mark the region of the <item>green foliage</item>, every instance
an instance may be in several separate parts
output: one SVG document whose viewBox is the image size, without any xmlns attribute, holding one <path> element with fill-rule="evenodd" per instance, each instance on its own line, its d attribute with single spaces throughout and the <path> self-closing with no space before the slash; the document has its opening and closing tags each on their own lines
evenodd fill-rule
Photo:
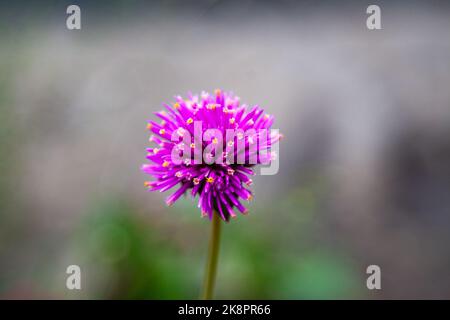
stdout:
<svg viewBox="0 0 450 320">
<path fill-rule="evenodd" d="M 90 271 L 95 272 L 102 269 L 107 270 L 113 278 L 105 280 L 114 284 L 105 286 L 95 293 L 95 298 L 156 299 L 183 298 L 196 298 L 195 288 L 197 281 L 192 275 L 193 265 L 190 259 L 182 255 L 174 243 L 169 242 L 148 224 L 136 218 L 135 211 L 125 202 L 118 200 L 114 200 L 101 205 L 89 215 L 79 235 L 80 248 L 82 252 L 88 252 L 87 259 Z"/>
<path fill-rule="evenodd" d="M 185 215 L 192 215 L 194 210 L 186 203 L 175 206 L 168 214 L 184 216 L 179 224 L 185 224 L 185 228 L 180 228 L 182 235 L 166 234 L 167 230 L 159 229 L 152 220 L 138 216 L 135 209 L 125 201 L 111 199 L 97 205 L 93 211 L 88 214 L 78 234 L 79 251 L 85 253 L 89 272 L 94 274 L 103 269 L 102 281 L 89 281 L 95 289 L 90 292 L 90 298 L 145 299 L 194 299 L 198 297 L 206 254 L 207 238 L 201 237 L 199 241 L 190 233 L 199 232 L 206 237 L 209 233 L 209 221 L 197 217 L 198 223 L 192 223 L 200 229 L 190 229 L 188 222 L 192 219 Z M 252 216 L 252 222 L 247 217 L 232 221 L 223 228 L 217 285 L 217 298 L 239 299 L 252 298 L 321 299 L 350 297 L 355 294 L 357 280 L 354 274 L 352 264 L 343 256 L 323 250 L 319 253 L 307 248 L 300 248 L 293 243 L 290 247 L 276 240 L 277 232 L 267 233 L 264 229 L 264 220 L 259 216 Z M 178 242 L 179 236 L 187 241 L 184 246 Z M 262 212 L 257 214 L 269 214 L 270 207 L 267 212 Z M 190 248 L 188 254 L 183 246 Z"/>
</svg>

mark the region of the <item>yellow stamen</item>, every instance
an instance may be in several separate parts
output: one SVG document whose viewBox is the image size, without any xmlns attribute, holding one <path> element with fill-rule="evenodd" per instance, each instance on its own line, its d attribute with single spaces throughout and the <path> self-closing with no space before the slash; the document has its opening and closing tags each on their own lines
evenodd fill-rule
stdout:
<svg viewBox="0 0 450 320">
<path fill-rule="evenodd" d="M 263 118 L 266 120 L 269 119 L 270 115 L 269 117 L 269 114 L 265 114 Z"/>
<path fill-rule="evenodd" d="M 175 176 L 180 178 L 181 177 L 183 176 L 182 172 L 178 171 L 179 172 L 176 172 Z"/>
<path fill-rule="evenodd" d="M 186 123 L 189 124 L 193 123 L 193 119 L 192 118 L 188 118 L 190 119 L 187 119 Z"/>
<path fill-rule="evenodd" d="M 158 148 L 154 148 L 153 151 L 154 154 L 156 154 L 160 151 L 159 150 Z"/>
<path fill-rule="evenodd" d="M 164 161 L 162 165 L 163 167 L 167 167 L 171 164 L 167 161 Z"/>
<path fill-rule="evenodd" d="M 151 186 L 150 181 L 145 181 L 144 184 L 145 187 L 150 187 Z"/>
<path fill-rule="evenodd" d="M 177 101 L 173 106 L 175 109 L 180 109 L 181 106 L 180 105 Z"/>
<path fill-rule="evenodd" d="M 195 147 L 195 143 L 191 143 L 190 146 L 193 150 Z"/>
<path fill-rule="evenodd" d="M 229 141 L 228 144 L 229 147 L 231 147 L 235 144 L 234 143 L 233 141 Z"/>
<path fill-rule="evenodd" d="M 159 132 L 159 134 L 164 135 L 165 133 L 165 129 L 160 129 Z"/>
<path fill-rule="evenodd" d="M 218 138 L 214 138 L 212 141 L 213 144 L 217 144 L 218 142 Z"/>
<path fill-rule="evenodd" d="M 146 129 L 149 130 L 152 128 L 152 124 L 150 123 L 149 122 L 146 126 Z"/>
<path fill-rule="evenodd" d="M 235 122 L 235 118 L 233 117 L 234 118 L 230 118 L 229 121 L 230 124 L 234 124 Z"/>
<path fill-rule="evenodd" d="M 214 181 L 215 180 L 211 177 L 209 177 L 205 180 L 209 183 L 213 183 Z"/>
<path fill-rule="evenodd" d="M 220 96 L 221 94 L 221 90 L 219 89 L 217 89 L 214 91 L 216 96 Z"/>
</svg>

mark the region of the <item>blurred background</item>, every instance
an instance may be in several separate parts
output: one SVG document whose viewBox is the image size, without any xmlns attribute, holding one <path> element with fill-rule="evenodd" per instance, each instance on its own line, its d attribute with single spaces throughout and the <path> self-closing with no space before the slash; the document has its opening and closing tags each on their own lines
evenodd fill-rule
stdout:
<svg viewBox="0 0 450 320">
<path fill-rule="evenodd" d="M 255 197 L 248 216 L 240 216 L 224 227 L 216 291 L 217 299 L 341 299 L 450 298 L 450 71 L 450 7 L 443 1 L 355 2 L 307 1 L 134 1 L 44 1 L 0 4 L 0 299 L 195 299 L 199 295 L 205 263 L 210 224 L 188 197 L 168 209 L 163 202 L 167 194 L 146 192 L 143 183 L 148 178 L 140 171 L 149 143 L 145 123 L 176 95 L 219 88 L 236 93 L 244 103 L 258 104 L 277 117 L 274 126 L 286 135 L 280 146 L 280 170 L 277 175 L 256 177 L 253 187 Z M 82 290 L 66 290 L 66 267 L 74 263 L 82 267 Z M 381 267 L 382 290 L 366 289 L 366 268 L 373 263 Z M 66 7 L 77 3 L 81 9 L 81 30 L 66 29 Z M 368 4 L 380 5 L 382 30 L 369 31 L 366 26 Z"/>
</svg>

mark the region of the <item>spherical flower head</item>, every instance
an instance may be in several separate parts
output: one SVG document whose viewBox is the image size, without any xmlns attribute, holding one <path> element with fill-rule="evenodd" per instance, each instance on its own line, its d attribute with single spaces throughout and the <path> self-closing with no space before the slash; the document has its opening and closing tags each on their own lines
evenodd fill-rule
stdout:
<svg viewBox="0 0 450 320">
<path fill-rule="evenodd" d="M 142 165 L 143 172 L 152 176 L 155 180 L 144 182 L 147 190 L 164 192 L 170 189 L 177 188 L 166 200 L 167 205 L 173 204 L 184 194 L 190 193 L 193 198 L 198 197 L 198 206 L 202 215 L 212 219 L 214 212 L 218 213 L 223 220 L 227 221 L 232 217 L 236 217 L 236 211 L 246 214 L 248 209 L 242 204 L 242 200 L 250 201 L 253 195 L 249 187 L 252 183 L 250 176 L 254 175 L 253 166 L 260 164 L 269 164 L 274 158 L 274 153 L 270 152 L 272 145 L 278 142 L 282 135 L 271 133 L 270 129 L 275 118 L 257 106 L 250 107 L 240 104 L 239 97 L 216 89 L 213 95 L 203 91 L 199 96 L 190 94 L 185 99 L 178 95 L 172 105 L 164 105 L 167 110 L 155 113 L 161 120 L 160 122 L 148 121 L 147 128 L 152 134 L 149 140 L 156 145 L 147 149 L 147 158 L 151 163 Z"/>
</svg>

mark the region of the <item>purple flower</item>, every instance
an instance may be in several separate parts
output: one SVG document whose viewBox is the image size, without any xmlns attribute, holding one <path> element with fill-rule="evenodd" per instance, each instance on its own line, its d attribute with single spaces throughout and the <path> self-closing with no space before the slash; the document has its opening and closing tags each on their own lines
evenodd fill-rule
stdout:
<svg viewBox="0 0 450 320">
<path fill-rule="evenodd" d="M 264 113 L 257 105 L 251 108 L 240 104 L 239 98 L 232 94 L 216 90 L 214 95 L 204 92 L 199 96 L 189 94 L 187 99 L 177 96 L 176 101 L 172 106 L 164 105 L 167 110 L 155 113 L 162 121 L 158 123 L 153 121 L 148 122 L 147 129 L 155 135 L 150 136 L 150 141 L 155 143 L 156 147 L 147 149 L 147 158 L 153 164 L 143 164 L 142 170 L 156 179 L 145 182 L 145 186 L 152 191 L 158 190 L 162 192 L 178 187 L 165 201 L 170 206 L 184 194 L 190 192 L 193 198 L 199 196 L 198 205 L 203 215 L 212 219 L 214 211 L 218 212 L 223 220 L 228 221 L 230 217 L 236 217 L 235 209 L 244 214 L 248 212 L 240 200 L 252 200 L 252 192 L 246 188 L 252 184 L 250 176 L 255 174 L 252 168 L 257 164 L 269 164 L 274 157 L 271 146 L 282 138 L 281 134 L 271 134 L 270 129 L 275 117 Z"/>
</svg>

